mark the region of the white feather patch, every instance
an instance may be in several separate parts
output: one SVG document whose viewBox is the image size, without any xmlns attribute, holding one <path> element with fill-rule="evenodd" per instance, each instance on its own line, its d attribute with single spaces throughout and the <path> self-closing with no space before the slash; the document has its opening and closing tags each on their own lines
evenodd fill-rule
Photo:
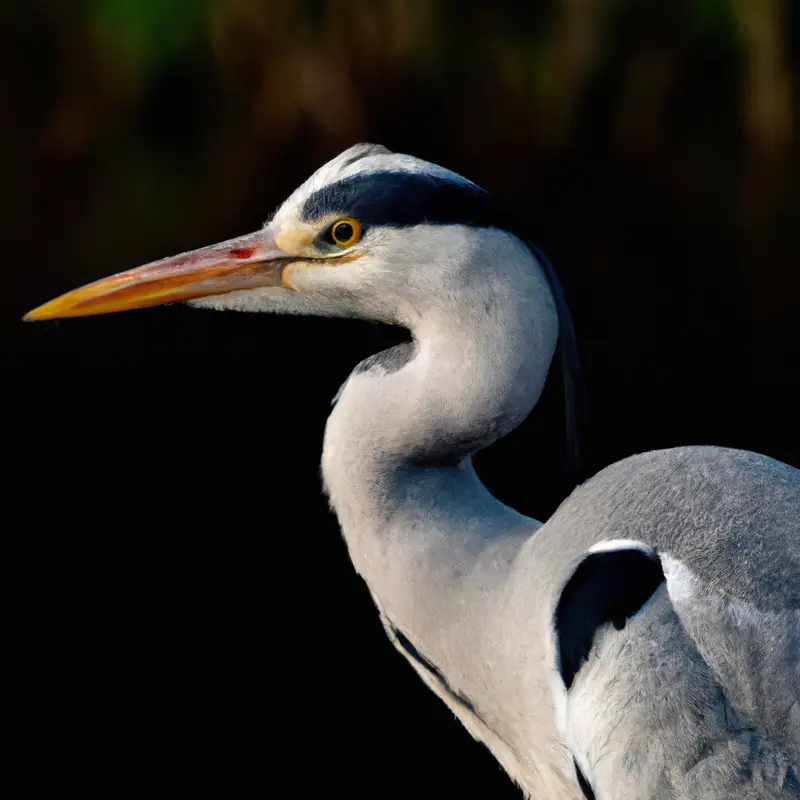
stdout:
<svg viewBox="0 0 800 800">
<path fill-rule="evenodd" d="M 668 593 L 673 603 L 687 602 L 698 595 L 698 590 L 701 585 L 699 580 L 693 572 L 679 560 L 669 555 L 662 555 L 662 566 L 667 584 Z"/>
<path fill-rule="evenodd" d="M 588 553 L 612 552 L 623 550 L 639 550 L 652 558 L 656 558 L 656 553 L 651 547 L 640 541 L 629 539 L 615 539 L 595 543 L 593 546 L 589 548 Z"/>
</svg>

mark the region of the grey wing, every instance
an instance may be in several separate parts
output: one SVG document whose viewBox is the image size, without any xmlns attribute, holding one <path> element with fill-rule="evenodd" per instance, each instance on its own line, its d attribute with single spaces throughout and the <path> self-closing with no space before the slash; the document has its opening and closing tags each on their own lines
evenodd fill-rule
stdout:
<svg viewBox="0 0 800 800">
<path fill-rule="evenodd" d="M 800 717 L 799 704 L 800 625 L 795 611 L 775 612 L 767 616 L 702 591 L 702 584 L 679 561 L 659 557 L 648 546 L 633 545 L 613 552 L 588 553 L 563 588 L 554 623 L 565 701 L 560 721 L 561 733 L 575 761 L 576 779 L 587 797 L 629 799 L 661 798 L 719 800 L 731 798 L 800 798 Z M 651 565 L 660 564 L 664 574 L 658 575 Z"/>
<path fill-rule="evenodd" d="M 693 642 L 698 654 L 724 689 L 727 699 L 753 727 L 776 744 L 797 768 L 800 764 L 800 610 L 791 607 L 769 610 L 759 609 L 739 598 L 729 598 L 706 587 L 688 567 L 675 559 L 664 555 L 662 559 L 671 603 L 682 627 Z"/>
</svg>

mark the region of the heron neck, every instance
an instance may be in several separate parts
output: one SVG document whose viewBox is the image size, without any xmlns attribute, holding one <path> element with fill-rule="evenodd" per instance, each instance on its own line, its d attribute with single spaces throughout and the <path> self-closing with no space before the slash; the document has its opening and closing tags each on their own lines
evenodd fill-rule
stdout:
<svg viewBox="0 0 800 800">
<path fill-rule="evenodd" d="M 348 378 L 326 427 L 322 467 L 326 486 L 356 568 L 374 590 L 379 576 L 382 600 L 392 580 L 399 580 L 421 553 L 436 550 L 451 564 L 487 541 L 532 522 L 496 500 L 476 476 L 469 456 L 513 430 L 530 413 L 542 390 L 557 339 L 557 318 L 544 276 L 529 261 L 509 289 L 499 284 L 473 302 L 426 313 L 412 329 L 413 342 L 367 360 Z"/>
</svg>

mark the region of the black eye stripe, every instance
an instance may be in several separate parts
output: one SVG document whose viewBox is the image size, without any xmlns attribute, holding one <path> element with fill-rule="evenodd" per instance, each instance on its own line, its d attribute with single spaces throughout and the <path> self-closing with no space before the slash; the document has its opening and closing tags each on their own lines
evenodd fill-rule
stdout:
<svg viewBox="0 0 800 800">
<path fill-rule="evenodd" d="M 352 176 L 327 186 L 310 196 L 305 202 L 301 211 L 302 221 L 312 221 L 328 215 L 339 214 L 357 218 L 365 228 L 376 225 L 404 227 L 425 223 L 446 225 L 461 224 L 476 227 L 496 227 L 515 233 L 517 226 L 485 190 L 473 184 L 419 173 L 397 172 L 376 172 Z"/>
</svg>

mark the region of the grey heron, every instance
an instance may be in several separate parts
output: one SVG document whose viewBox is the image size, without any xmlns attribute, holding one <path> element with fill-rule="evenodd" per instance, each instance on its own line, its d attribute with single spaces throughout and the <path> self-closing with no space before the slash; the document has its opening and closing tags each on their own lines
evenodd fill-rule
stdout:
<svg viewBox="0 0 800 800">
<path fill-rule="evenodd" d="M 362 361 L 344 382 L 326 425 L 322 458 L 323 483 L 339 521 L 353 565 L 367 584 L 391 642 L 476 739 L 485 744 L 529 798 L 745 798 L 800 797 L 800 471 L 762 455 L 720 447 L 690 446 L 638 454 L 611 465 L 577 487 L 545 523 L 526 517 L 495 499 L 477 477 L 470 456 L 515 429 L 537 403 L 560 337 L 569 377 L 569 315 L 551 268 L 479 186 L 446 169 L 375 145 L 355 145 L 324 165 L 290 196 L 261 231 L 140 267 L 79 288 L 28 313 L 28 321 L 88 315 L 181 301 L 212 309 L 356 317 L 405 326 L 413 339 Z"/>
</svg>

